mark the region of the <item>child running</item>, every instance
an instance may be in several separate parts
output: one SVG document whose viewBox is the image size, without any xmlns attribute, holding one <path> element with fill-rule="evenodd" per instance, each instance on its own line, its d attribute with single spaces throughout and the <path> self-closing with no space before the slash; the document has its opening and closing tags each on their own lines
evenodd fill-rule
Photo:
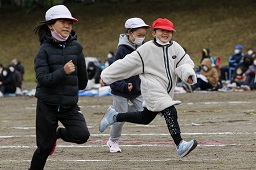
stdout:
<svg viewBox="0 0 256 170">
<path fill-rule="evenodd" d="M 84 56 L 82 51 L 83 49 L 81 45 L 77 42 L 75 33 L 72 29 L 72 24 L 78 22 L 78 19 L 73 18 L 69 10 L 63 5 L 57 5 L 48 10 L 45 15 L 45 21 L 35 28 L 35 33 L 38 34 L 41 45 L 34 61 L 34 67 L 36 75 L 37 84 L 35 97 L 37 97 L 36 120 L 36 138 L 37 148 L 34 153 L 29 170 L 43 170 L 48 156 L 54 152 L 56 145 L 56 140 L 60 138 L 65 141 L 80 144 L 86 143 L 89 138 L 90 134 L 87 127 L 86 122 L 77 104 L 78 100 L 78 91 L 85 88 L 88 81 Z M 65 128 L 58 128 L 58 120 L 62 123 Z"/>
<path fill-rule="evenodd" d="M 135 75 L 139 75 L 141 80 L 141 90 L 144 101 L 143 103 L 144 109 L 143 111 L 123 113 L 115 111 L 111 106 L 106 112 L 100 123 L 99 129 L 101 133 L 109 126 L 117 122 L 127 122 L 141 124 L 148 124 L 160 113 L 164 116 L 169 131 L 176 145 L 176 150 L 181 157 L 184 157 L 192 151 L 197 145 L 197 140 L 192 140 L 188 142 L 182 139 L 178 120 L 177 111 L 175 107 L 176 104 L 180 104 L 182 102 L 173 100 L 174 93 L 177 77 L 178 77 L 183 81 L 191 85 L 196 83 L 196 75 L 193 69 L 194 68 L 194 64 L 190 57 L 178 43 L 172 40 L 173 32 L 175 32 L 174 26 L 172 22 L 165 18 L 157 18 L 152 25 L 153 30 L 152 33 L 154 40 L 145 43 L 135 51 L 129 54 L 122 59 L 115 62 L 101 73 L 102 84 L 109 84 L 118 80 L 124 79 Z"/>
<path fill-rule="evenodd" d="M 141 94 L 140 86 L 141 82 L 139 76 L 135 75 L 126 79 L 115 82 L 110 85 L 111 89 L 111 93 L 113 94 L 113 107 L 117 112 L 121 112 L 123 113 L 134 110 L 135 111 L 142 111 L 143 109 L 142 103 L 143 101 Z M 115 61 L 122 59 L 128 54 L 134 51 L 140 46 L 144 43 L 144 41 L 147 29 L 151 27 L 147 24 L 140 18 L 130 18 L 125 22 L 126 34 L 120 34 L 117 52 L 116 51 Z M 125 122 L 115 122 L 111 127 L 110 133 L 110 137 L 106 145 L 109 147 L 110 152 L 121 152 L 119 145 L 119 139 L 121 136 L 122 129 Z M 129 100 L 132 104 L 131 106 L 128 104 Z"/>
</svg>

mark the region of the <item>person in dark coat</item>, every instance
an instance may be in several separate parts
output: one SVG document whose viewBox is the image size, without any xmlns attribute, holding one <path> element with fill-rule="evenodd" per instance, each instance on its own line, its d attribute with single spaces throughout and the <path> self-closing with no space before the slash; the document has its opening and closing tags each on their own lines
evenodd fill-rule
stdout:
<svg viewBox="0 0 256 170">
<path fill-rule="evenodd" d="M 56 146 L 57 139 L 61 139 L 66 142 L 70 142 L 80 144 L 86 143 L 90 136 L 85 119 L 78 105 L 78 91 L 84 89 L 86 86 L 88 81 L 84 56 L 82 46 L 77 41 L 77 37 L 75 33 L 72 29 L 73 23 L 79 22 L 77 19 L 73 18 L 69 10 L 63 5 L 57 5 L 50 8 L 45 15 L 45 21 L 35 28 L 35 33 L 39 35 L 39 40 L 41 44 L 37 54 L 34 60 L 34 67 L 36 75 L 37 84 L 35 96 L 37 97 L 36 120 L 36 139 L 37 147 L 31 160 L 30 170 L 43 170 L 47 159 L 49 155 L 53 154 Z M 60 121 L 64 127 L 58 127 L 58 121 Z"/>
</svg>

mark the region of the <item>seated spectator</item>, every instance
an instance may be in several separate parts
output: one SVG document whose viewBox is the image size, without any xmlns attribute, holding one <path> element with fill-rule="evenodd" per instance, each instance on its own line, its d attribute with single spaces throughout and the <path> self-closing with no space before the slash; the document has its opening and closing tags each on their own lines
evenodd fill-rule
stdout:
<svg viewBox="0 0 256 170">
<path fill-rule="evenodd" d="M 216 68 L 212 66 L 212 61 L 208 58 L 204 58 L 201 64 L 201 68 L 202 68 L 199 74 L 197 74 L 197 83 L 193 85 L 192 84 L 192 89 L 195 90 L 217 90 L 218 86 L 219 76 L 218 72 Z"/>
<path fill-rule="evenodd" d="M 14 92 L 18 95 L 21 95 L 22 93 L 21 91 L 22 87 L 21 89 L 22 83 L 22 78 L 20 72 L 16 70 L 15 69 L 11 64 L 9 67 L 10 72 L 13 76 L 15 80 L 16 84 L 16 92 Z"/>
<path fill-rule="evenodd" d="M 10 65 L 14 66 L 15 70 L 19 71 L 21 75 L 22 81 L 24 80 L 24 76 L 25 72 L 24 68 L 20 61 L 16 58 L 15 58 L 11 60 Z"/>
<path fill-rule="evenodd" d="M 105 63 L 105 68 L 112 64 L 115 60 L 115 57 L 114 52 L 110 51 L 107 55 L 107 57 Z"/>
<path fill-rule="evenodd" d="M 234 54 L 231 56 L 230 57 L 228 61 L 229 65 L 221 67 L 221 71 L 220 69 L 221 74 L 220 77 L 222 82 L 228 80 L 229 80 L 230 74 L 229 76 L 229 72 L 230 68 L 234 68 L 235 70 L 235 66 L 236 67 L 238 63 L 240 63 L 242 59 L 244 56 L 243 51 L 242 53 L 243 48 L 242 45 L 239 44 L 235 46 Z"/>
<path fill-rule="evenodd" d="M 236 83 L 236 86 L 239 87 L 242 85 L 244 85 L 246 79 L 246 75 L 244 74 L 248 69 L 249 67 L 252 63 L 252 59 L 251 55 L 246 55 L 243 57 L 243 61 L 239 63 L 238 64 L 235 69 L 232 81 L 230 82 L 232 83 Z"/>
<path fill-rule="evenodd" d="M 5 95 L 3 94 L 10 93 L 15 93 L 16 89 L 16 83 L 13 75 L 8 68 L 3 68 L 2 72 L 0 78 L 1 76 L 0 83 L 0 97 L 2 97 Z"/>
<path fill-rule="evenodd" d="M 246 78 L 245 85 L 241 86 L 242 89 L 243 87 L 243 89 L 248 91 L 253 90 L 255 90 L 256 88 L 256 55 L 255 53 L 251 56 L 253 56 L 253 62 L 249 67 L 247 71 L 245 72 Z"/>
<path fill-rule="evenodd" d="M 102 69 L 98 66 L 93 63 L 95 62 L 89 62 L 88 64 L 87 71 L 88 75 L 88 79 L 94 81 L 94 83 L 100 83 L 100 76 Z"/>
</svg>

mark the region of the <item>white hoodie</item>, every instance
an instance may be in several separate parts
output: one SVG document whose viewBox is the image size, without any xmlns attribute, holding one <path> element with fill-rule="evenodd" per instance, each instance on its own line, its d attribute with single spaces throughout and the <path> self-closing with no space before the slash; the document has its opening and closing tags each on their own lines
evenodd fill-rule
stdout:
<svg viewBox="0 0 256 170">
<path fill-rule="evenodd" d="M 191 59 L 189 55 L 185 53 L 184 49 L 176 42 L 172 41 L 170 45 L 164 46 L 157 44 L 153 39 L 138 48 L 137 50 L 126 56 L 123 59 L 115 61 L 112 65 L 102 71 L 101 76 L 104 83 L 110 84 L 116 81 L 130 77 L 135 75 L 139 75 L 141 80 L 141 90 L 144 101 L 143 106 L 152 111 L 159 112 L 171 106 L 176 104 L 180 104 L 182 102 L 173 100 L 174 93 L 174 89 L 176 85 L 177 76 L 181 78 L 182 81 L 186 82 L 189 76 L 192 76 L 193 80 L 192 84 L 196 84 L 196 76 L 194 70 L 194 63 Z"/>
</svg>

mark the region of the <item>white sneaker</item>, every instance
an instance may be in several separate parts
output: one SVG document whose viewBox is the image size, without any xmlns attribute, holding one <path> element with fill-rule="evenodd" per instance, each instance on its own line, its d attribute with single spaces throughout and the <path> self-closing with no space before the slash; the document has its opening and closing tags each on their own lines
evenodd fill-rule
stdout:
<svg viewBox="0 0 256 170">
<path fill-rule="evenodd" d="M 121 149 L 119 147 L 118 141 L 114 141 L 108 140 L 107 145 L 108 146 L 111 153 L 114 153 L 121 152 Z"/>
</svg>

